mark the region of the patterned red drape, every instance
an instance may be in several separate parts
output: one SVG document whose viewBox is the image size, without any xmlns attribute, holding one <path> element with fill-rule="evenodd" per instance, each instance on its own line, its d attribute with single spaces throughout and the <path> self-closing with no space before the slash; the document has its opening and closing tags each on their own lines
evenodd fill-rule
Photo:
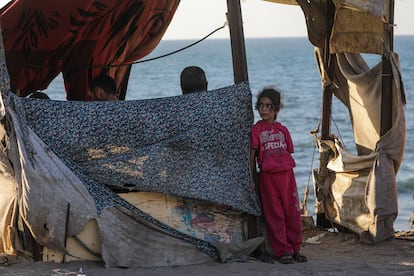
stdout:
<svg viewBox="0 0 414 276">
<path fill-rule="evenodd" d="M 119 87 L 124 87 L 129 77 L 130 66 L 110 67 L 103 67 L 131 63 L 140 59 L 148 54 L 156 47 L 166 30 L 173 16 L 180 1 L 176 0 L 29 0 L 17 0 L 0 10 L 0 19 L 3 35 L 6 59 L 10 77 L 12 91 L 21 96 L 25 96 L 36 90 L 44 90 L 59 73 L 63 74 L 67 96 L 67 100 L 88 100 L 88 83 L 96 74 L 107 73 L 115 79 Z M 122 100 L 125 96 L 125 91 L 118 91 Z"/>
</svg>

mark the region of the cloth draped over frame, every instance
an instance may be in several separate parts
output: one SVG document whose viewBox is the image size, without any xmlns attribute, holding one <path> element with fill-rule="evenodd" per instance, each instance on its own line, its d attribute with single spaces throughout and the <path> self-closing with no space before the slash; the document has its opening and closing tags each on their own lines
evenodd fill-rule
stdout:
<svg viewBox="0 0 414 276">
<path fill-rule="evenodd" d="M 331 33 L 326 32 L 329 19 L 326 13 L 327 0 L 298 2 L 306 16 L 309 39 L 316 47 L 316 57 L 324 91 L 331 91 L 348 109 L 353 131 L 356 148 L 356 153 L 349 152 L 337 139 L 325 140 L 315 137 L 321 153 L 321 167 L 314 171 L 314 182 L 317 199 L 316 212 L 325 214 L 331 220 L 359 234 L 362 241 L 370 243 L 377 243 L 394 236 L 393 224 L 397 216 L 398 208 L 396 175 L 402 161 L 405 144 L 405 117 L 404 113 L 405 93 L 400 70 L 398 55 L 390 50 L 390 40 L 385 30 L 390 18 L 388 6 L 389 1 L 373 1 L 334 0 L 334 15 Z M 390 62 L 392 83 L 390 91 L 383 91 L 383 60 L 371 68 L 365 62 L 361 53 L 379 54 L 385 56 Z M 384 92 L 389 92 L 392 96 L 391 109 L 392 128 L 381 136 L 381 99 Z M 325 42 L 329 41 L 330 62 L 324 60 Z"/>
<path fill-rule="evenodd" d="M 315 0 L 311 1 L 305 0 L 263 0 L 266 1 L 284 4 L 300 5 L 305 15 L 309 40 L 317 47 L 323 49 L 328 37 L 329 41 L 330 53 L 372 53 L 383 54 L 391 51 L 389 40 L 385 39 L 387 35 L 385 31 L 384 24 L 389 24 L 390 16 L 388 6 L 390 0 L 331 0 L 335 7 L 335 16 L 333 19 L 332 32 L 327 33 L 330 18 L 327 15 L 327 6 L 328 0 Z"/>
<path fill-rule="evenodd" d="M 65 238 L 80 232 L 88 220 L 97 219 L 102 243 L 102 256 L 107 266 L 136 266 L 186 264 L 197 262 L 222 254 L 210 243 L 179 232 L 155 219 L 116 195 L 110 188 L 122 189 L 130 191 L 153 191 L 188 198 L 194 198 L 226 206 L 249 214 L 260 215 L 260 207 L 255 193 L 251 190 L 248 164 L 249 132 L 253 117 L 251 103 L 251 93 L 247 83 L 207 92 L 173 97 L 137 101 L 97 102 L 58 101 L 22 98 L 6 91 L 2 92 L 5 104 L 9 146 L 8 155 L 16 176 L 18 211 L 37 240 L 43 245 L 56 250 L 64 251 Z M 164 254 L 162 258 L 156 250 L 162 245 Z M 65 227 L 68 204 L 70 208 L 68 220 L 69 224 Z"/>
<path fill-rule="evenodd" d="M 10 3 L 0 11 L 0 17 L 4 38 L 1 49 L 0 78 L 1 82 L 0 115 L 5 116 L 1 124 L 0 207 L 4 211 L 0 218 L 0 251 L 13 255 L 20 240 L 17 226 L 23 224 L 39 244 L 58 252 L 65 252 L 67 238 L 79 234 L 91 220 L 96 222 L 102 247 L 101 256 L 106 266 L 137 267 L 183 265 L 194 264 L 219 258 L 223 261 L 235 255 L 251 252 L 264 240 L 260 237 L 232 244 L 208 241 L 180 231 L 154 218 L 114 192 L 154 192 L 186 199 L 198 200 L 243 214 L 260 215 L 261 211 L 256 195 L 251 189 L 248 164 L 249 134 L 253 118 L 250 85 L 244 83 L 204 93 L 141 101 L 87 102 L 88 80 L 103 72 L 113 76 L 121 90 L 119 98 L 124 99 L 130 66 L 102 67 L 108 65 L 128 64 L 145 56 L 157 46 L 180 1 L 154 0 L 45 1 L 17 0 Z M 63 76 L 68 102 L 21 98 L 34 91 L 45 89 L 60 72 Z"/>
<path fill-rule="evenodd" d="M 315 53 L 324 91 L 331 91 L 348 109 L 353 131 L 356 149 L 356 153 L 349 152 L 336 137 L 329 140 L 322 140 L 314 135 L 320 151 L 320 167 L 314 171 L 314 183 L 316 195 L 316 214 L 325 214 L 328 219 L 359 234 L 362 241 L 370 243 L 377 243 L 394 236 L 393 222 L 397 216 L 398 208 L 396 175 L 402 161 L 405 144 L 405 93 L 397 54 L 392 51 L 390 36 L 387 32 L 392 26 L 389 0 L 368 0 L 364 1 L 354 0 L 316 0 L 312 1 L 302 0 L 264 0 L 271 2 L 286 4 L 299 5 L 304 13 L 306 21 L 309 41 L 316 47 Z M 383 60 L 370 69 L 360 53 L 377 54 L 386 57 L 390 63 L 392 79 L 391 91 L 382 91 Z M 381 118 L 381 101 L 383 92 L 392 94 L 391 129 L 381 136 L 380 132 Z M 324 60 L 329 56 L 330 60 Z"/>
<path fill-rule="evenodd" d="M 398 214 L 398 207 L 396 175 L 403 159 L 405 140 L 405 117 L 404 113 L 405 97 L 399 69 L 398 57 L 395 53 L 391 58 L 393 70 L 392 107 L 392 128 L 380 137 L 382 74 L 382 61 L 372 68 L 366 65 L 360 55 L 354 54 L 338 54 L 335 64 L 335 78 L 333 82 L 346 80 L 348 85 L 335 90 L 335 95 L 345 104 L 349 111 L 356 145 L 357 155 L 348 152 L 337 139 L 327 141 L 319 140 L 321 152 L 329 152 L 322 155 L 328 158 L 320 161 L 328 166 L 329 173 L 314 172 L 318 200 L 325 203 L 318 206 L 319 210 L 324 210 L 330 219 L 360 234 L 361 240 L 370 243 L 380 242 L 394 236 L 393 224 Z M 321 60 L 319 51 L 317 57 Z M 323 80 L 329 83 L 328 79 Z"/>
<path fill-rule="evenodd" d="M 179 4 L 179 0 L 135 0 L 131 1 L 119 0 L 101 0 L 91 1 L 87 0 L 53 1 L 13 0 L 0 11 L 0 19 L 3 35 L 5 52 L 12 91 L 20 96 L 26 96 L 33 92 L 46 89 L 50 83 L 58 74 L 62 73 L 68 100 L 88 100 L 88 83 L 95 76 L 101 73 L 106 73 L 114 78 L 119 89 L 119 99 L 124 99 L 129 78 L 130 64 L 149 54 L 158 44 L 166 30 Z"/>
</svg>

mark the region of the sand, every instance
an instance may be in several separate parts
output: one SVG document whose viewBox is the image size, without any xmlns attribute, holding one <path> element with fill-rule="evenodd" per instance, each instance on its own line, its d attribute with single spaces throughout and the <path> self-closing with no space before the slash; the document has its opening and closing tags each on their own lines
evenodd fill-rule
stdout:
<svg viewBox="0 0 414 276">
<path fill-rule="evenodd" d="M 335 233 L 327 231 L 313 230 L 304 232 L 304 243 L 302 253 L 308 257 L 308 262 L 290 264 L 266 263 L 250 257 L 246 262 L 235 262 L 221 263 L 213 261 L 209 263 L 200 265 L 177 267 L 145 268 L 104 268 L 103 263 L 87 262 L 74 262 L 62 264 L 54 263 L 35 262 L 28 258 L 20 257 L 0 256 L 0 275 L 77 275 L 81 267 L 86 276 L 141 275 L 212 275 L 216 276 L 221 275 L 414 275 L 414 231 L 396 233 L 396 238 L 374 245 L 362 244 L 355 235 L 347 233 Z"/>
</svg>

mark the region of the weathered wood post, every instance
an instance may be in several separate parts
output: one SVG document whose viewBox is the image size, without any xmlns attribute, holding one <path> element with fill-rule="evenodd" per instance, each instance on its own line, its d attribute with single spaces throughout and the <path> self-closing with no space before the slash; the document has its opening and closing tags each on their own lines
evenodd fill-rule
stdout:
<svg viewBox="0 0 414 276">
<path fill-rule="evenodd" d="M 233 64 L 234 80 L 235 83 L 239 83 L 248 80 L 247 61 L 246 56 L 243 26 L 241 10 L 240 1 L 238 0 L 227 0 L 227 4 L 228 10 L 227 17 L 229 25 Z"/>
<path fill-rule="evenodd" d="M 393 51 L 394 21 L 394 0 L 389 0 L 389 20 L 388 24 L 384 24 L 385 32 L 389 40 L 389 44 L 390 48 L 387 53 L 382 54 L 383 67 L 382 68 L 382 87 L 381 110 L 381 117 L 380 136 L 384 135 L 387 131 L 391 129 L 392 125 L 392 104 L 393 98 L 392 91 L 393 85 L 392 68 L 390 59 L 390 55 Z"/>
<path fill-rule="evenodd" d="M 334 87 L 331 85 L 323 87 L 322 101 L 321 136 L 320 140 L 327 140 L 332 139 L 331 134 L 331 123 L 332 103 L 333 91 Z M 332 31 L 335 12 L 335 8 L 332 1 L 327 1 L 326 6 L 327 21 L 326 32 L 326 38 L 324 48 L 323 58 L 324 68 L 325 68 L 329 78 L 332 79 L 333 77 L 333 70 L 332 60 L 333 56 L 330 52 L 330 35 Z M 321 168 L 320 175 L 327 175 L 328 173 L 327 167 L 325 162 L 327 162 L 330 152 L 326 151 L 320 153 L 320 158 L 321 162 L 319 167 Z M 325 213 L 317 213 L 316 216 L 316 224 L 326 228 L 330 227 L 330 221 L 325 217 Z"/>
<path fill-rule="evenodd" d="M 246 56 L 244 35 L 243 28 L 242 15 L 240 1 L 238 0 L 227 0 L 227 10 L 228 8 L 227 18 L 229 26 L 231 46 L 233 66 L 234 79 L 234 83 L 240 83 L 248 80 L 247 61 Z M 247 233 L 245 233 L 245 239 L 257 237 L 259 235 L 258 226 L 259 221 L 257 217 L 251 215 L 247 215 Z M 255 177 L 257 178 L 257 174 Z"/>
</svg>

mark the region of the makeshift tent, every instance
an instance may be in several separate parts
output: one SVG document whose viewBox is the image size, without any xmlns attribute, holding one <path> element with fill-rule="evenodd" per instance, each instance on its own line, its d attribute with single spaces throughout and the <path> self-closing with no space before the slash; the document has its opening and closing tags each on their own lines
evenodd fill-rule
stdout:
<svg viewBox="0 0 414 276">
<path fill-rule="evenodd" d="M 137 191 L 149 191 L 172 195 L 184 199 L 194 199 L 198 205 L 223 206 L 220 215 L 232 214 L 237 227 L 242 228 L 243 214 L 260 215 L 260 210 L 255 194 L 251 191 L 247 157 L 249 129 L 252 122 L 251 93 L 246 83 L 210 92 L 152 100 L 119 102 L 68 102 L 21 98 L 3 89 L 2 93 L 6 109 L 5 125 L 2 134 L 5 173 L 1 176 L 9 181 L 4 184 L 2 197 L 6 212 L 2 216 L 2 221 L 9 222 L 2 226 L 4 240 L 2 246 L 4 251 L 13 252 L 17 246 L 19 228 L 9 221 L 17 220 L 28 228 L 36 241 L 46 248 L 65 253 L 67 237 L 76 237 L 90 221 L 96 221 L 102 249 L 98 253 L 108 266 L 142 266 L 190 264 L 225 256 L 233 256 L 227 249 L 246 240 L 242 230 L 226 233 L 231 236 L 225 245 L 220 233 L 206 233 L 203 240 L 188 233 L 181 232 L 144 212 L 129 201 L 123 193 Z M 263 240 L 258 238 L 250 248 L 251 253 Z M 189 106 L 196 107 L 199 120 L 195 119 Z M 185 203 L 175 208 L 188 208 Z"/>
<path fill-rule="evenodd" d="M 224 260 L 252 252 L 263 240 L 259 237 L 248 241 L 249 234 L 244 232 L 246 215 L 260 216 L 259 203 L 250 189 L 250 177 L 248 173 L 248 132 L 252 121 L 251 96 L 246 74 L 235 74 L 236 85 L 198 95 L 206 104 L 200 106 L 193 95 L 141 101 L 107 103 L 59 102 L 20 98 L 35 90 L 45 88 L 56 75 L 63 72 L 68 100 L 87 100 L 87 83 L 95 75 L 103 71 L 115 77 L 120 88 L 119 98 L 124 99 L 128 75 L 128 66 L 109 67 L 115 65 L 128 64 L 150 52 L 161 38 L 179 1 L 82 1 L 48 2 L 43 10 L 36 1 L 16 0 L 2 10 L 0 19 L 4 32 L 4 57 L 0 64 L 2 97 L 4 101 L 2 132 L 2 189 L 0 206 L 4 211 L 0 220 L 1 250 L 10 253 L 40 244 L 49 257 L 56 253 L 63 253 L 63 259 L 71 257 L 73 243 L 86 250 L 93 257 L 104 260 L 107 266 L 145 266 L 199 263 L 218 258 Z M 392 48 L 392 13 L 388 9 L 392 1 L 321 1 L 272 1 L 299 4 L 305 14 L 310 42 L 314 44 L 323 87 L 323 117 L 320 136 L 315 136 L 321 155 L 320 167 L 314 173 L 317 200 L 316 213 L 359 234 L 364 242 L 379 242 L 394 236 L 393 223 L 397 215 L 396 175 L 401 162 L 405 143 L 404 96 L 397 55 Z M 144 191 L 173 197 L 173 204 L 164 208 L 190 210 L 204 204 L 214 222 L 229 230 L 230 235 L 211 235 L 213 229 L 181 229 L 154 215 L 141 204 L 148 201 Z M 354 131 L 357 154 L 348 153 L 330 131 L 330 100 L 332 95 L 338 97 L 348 108 Z M 375 53 L 383 56 L 383 61 L 371 69 L 361 59 L 360 53 Z M 197 106 L 200 121 L 188 120 L 187 106 Z M 244 67 L 243 58 L 234 60 L 235 67 Z M 161 195 L 150 194 L 151 200 Z"/>
<path fill-rule="evenodd" d="M 10 254 L 23 250 L 39 255 L 42 250 L 44 260 L 66 261 L 70 259 L 104 260 L 106 266 L 141 267 L 194 264 L 218 259 L 223 260 L 250 254 L 264 239 L 260 237 L 249 240 L 246 230 L 247 217 L 261 215 L 261 210 L 256 195 L 251 189 L 247 155 L 249 130 L 253 119 L 250 88 L 246 82 L 206 93 L 150 100 L 93 103 L 84 101 L 44 101 L 22 97 L 35 90 L 46 88 L 52 79 L 61 72 L 65 80 L 65 86 L 69 100 L 87 100 L 87 85 L 90 78 L 104 71 L 115 77 L 122 90 L 119 99 L 123 98 L 128 77 L 127 67 L 134 61 L 146 55 L 157 45 L 169 23 L 179 1 L 92 1 L 39 2 L 23 0 L 13 2 L 1 11 L 1 22 L 4 27 L 4 49 L 1 42 L 1 91 L 4 102 L 1 107 L 3 117 L 1 129 L 2 150 L 0 250 Z M 195 107 L 197 111 L 197 119 L 191 114 Z"/>
</svg>

